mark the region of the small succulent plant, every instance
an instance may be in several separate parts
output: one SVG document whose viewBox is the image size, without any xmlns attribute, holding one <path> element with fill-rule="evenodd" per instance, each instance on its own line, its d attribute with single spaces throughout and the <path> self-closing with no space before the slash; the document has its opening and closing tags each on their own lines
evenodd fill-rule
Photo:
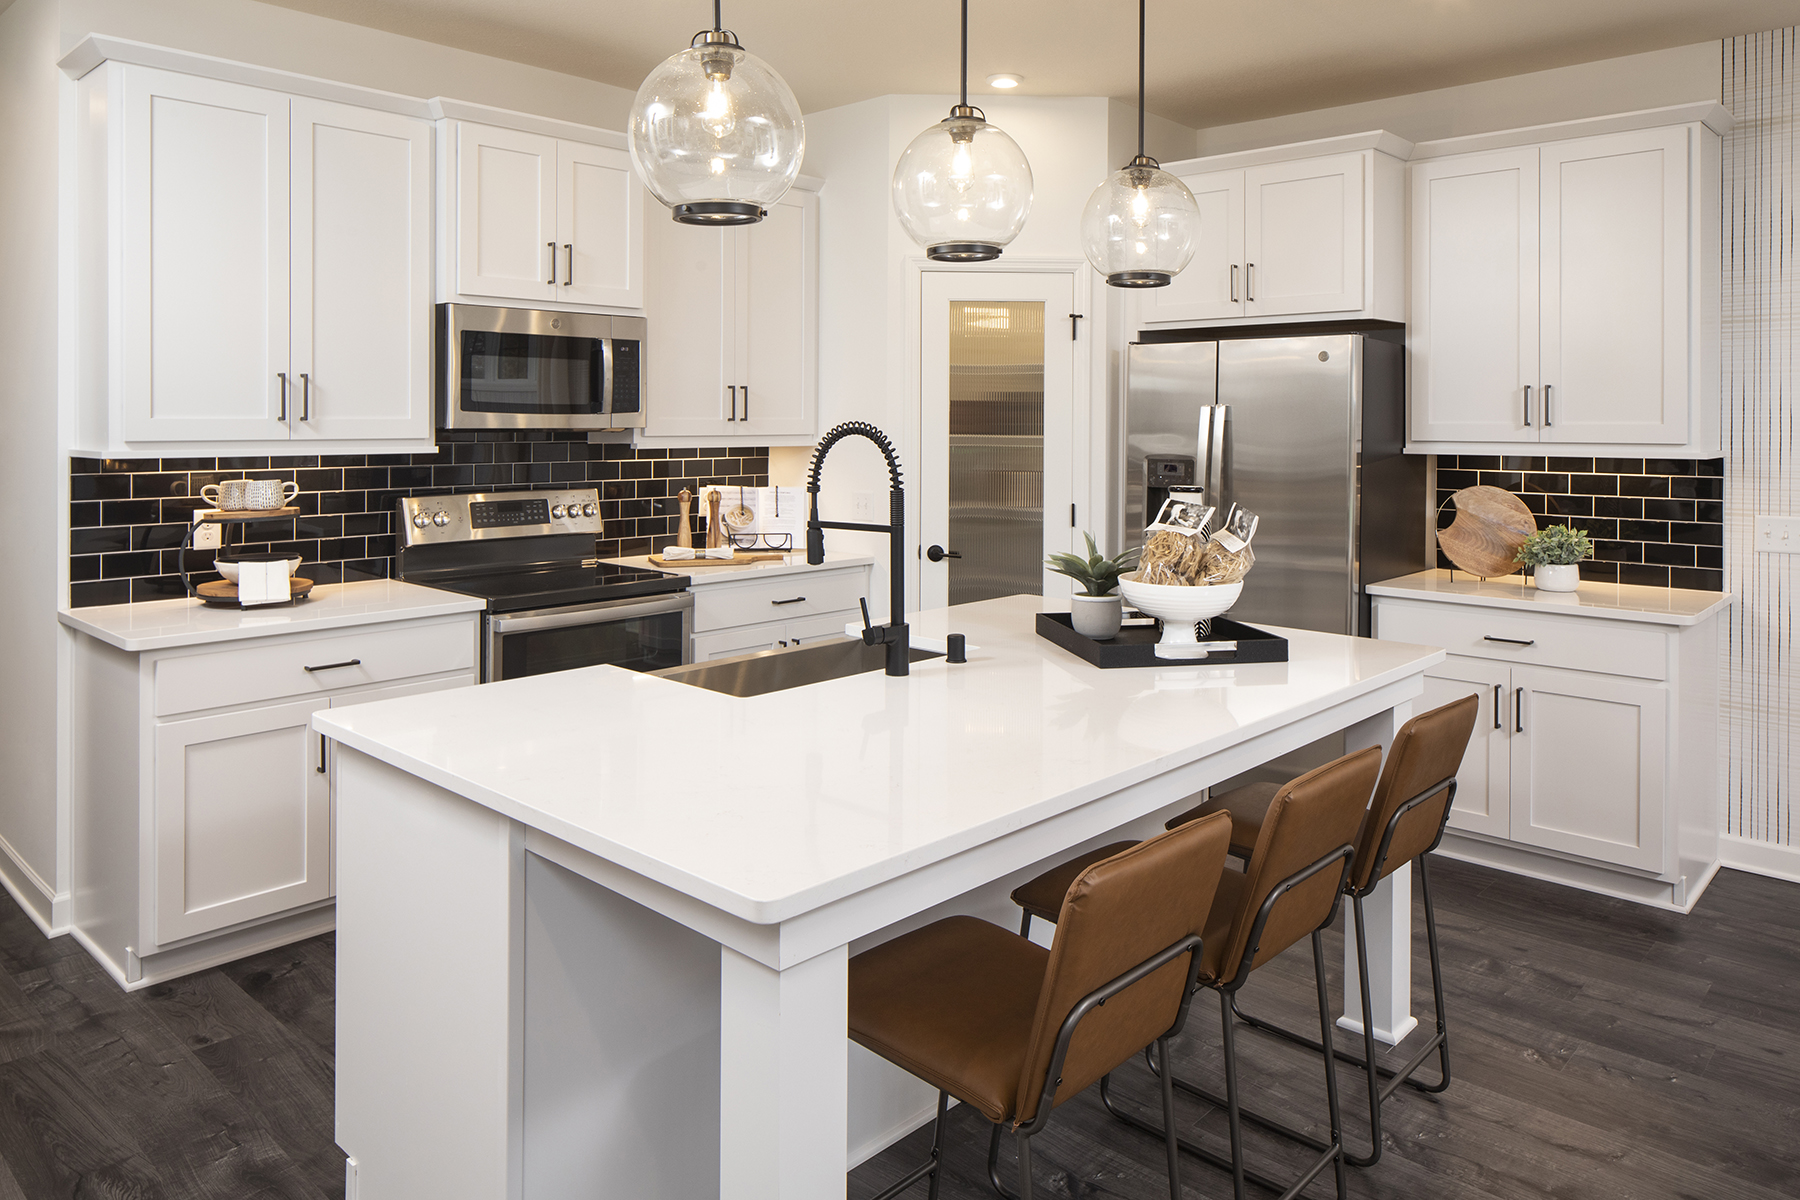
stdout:
<svg viewBox="0 0 1800 1200">
<path fill-rule="evenodd" d="M 1585 531 L 1561 524 L 1549 526 L 1529 536 L 1521 546 L 1514 559 L 1523 566 L 1572 565 L 1592 557 L 1594 553 L 1594 544 Z"/>
<path fill-rule="evenodd" d="M 1095 597 L 1109 595 L 1116 587 L 1120 576 L 1132 570 L 1140 553 L 1139 549 L 1133 548 L 1111 558 L 1100 555 L 1091 533 L 1084 533 L 1089 553 L 1087 559 L 1075 554 L 1051 554 L 1044 564 L 1053 572 L 1067 576 L 1083 586 L 1084 594 Z"/>
</svg>

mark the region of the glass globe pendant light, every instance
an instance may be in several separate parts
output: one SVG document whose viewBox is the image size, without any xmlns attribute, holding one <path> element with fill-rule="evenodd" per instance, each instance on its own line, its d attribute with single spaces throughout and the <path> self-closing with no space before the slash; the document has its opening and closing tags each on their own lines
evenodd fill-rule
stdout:
<svg viewBox="0 0 1800 1200">
<path fill-rule="evenodd" d="M 972 263 L 996 259 L 1022 228 L 1030 210 L 1034 185 L 1030 167 L 1018 144 L 968 103 L 968 2 L 962 1 L 961 102 L 951 108 L 948 118 L 917 136 L 900 156 L 892 179 L 892 199 L 896 214 L 909 236 L 926 250 L 929 260 Z"/>
<path fill-rule="evenodd" d="M 1138 154 L 1092 193 L 1081 220 L 1085 256 L 1111 287 L 1140 288 L 1165 286 L 1193 259 L 1201 221 L 1197 202 L 1187 186 L 1144 153 L 1145 41 L 1145 0 L 1140 0 L 1140 54 Z"/>
<path fill-rule="evenodd" d="M 720 0 L 714 0 L 714 28 L 695 34 L 689 48 L 670 57 L 650 72 L 636 94 L 630 117 L 629 146 L 633 163 L 646 186 L 680 223 L 716 226 L 755 223 L 786 193 L 799 172 L 804 152 L 804 125 L 797 101 L 785 81 L 767 64 L 742 48 L 733 32 L 720 28 Z"/>
</svg>

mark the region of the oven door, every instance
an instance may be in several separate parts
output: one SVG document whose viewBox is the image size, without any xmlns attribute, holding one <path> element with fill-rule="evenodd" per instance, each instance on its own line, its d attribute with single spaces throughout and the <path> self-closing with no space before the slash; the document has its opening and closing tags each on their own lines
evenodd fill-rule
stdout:
<svg viewBox="0 0 1800 1200">
<path fill-rule="evenodd" d="M 685 592 L 491 616 L 486 620 L 482 679 L 487 682 L 604 664 L 640 671 L 650 671 L 691 662 L 693 594 Z"/>
</svg>

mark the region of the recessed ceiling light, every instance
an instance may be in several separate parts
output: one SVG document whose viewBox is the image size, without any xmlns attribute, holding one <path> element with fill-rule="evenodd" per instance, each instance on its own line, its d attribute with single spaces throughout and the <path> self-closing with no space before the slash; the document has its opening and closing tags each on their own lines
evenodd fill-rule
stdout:
<svg viewBox="0 0 1800 1200">
<path fill-rule="evenodd" d="M 1009 89 L 1019 87 L 1022 81 L 1020 76 L 1010 73 L 999 73 L 988 76 L 987 82 L 992 87 L 1002 89 Z"/>
</svg>

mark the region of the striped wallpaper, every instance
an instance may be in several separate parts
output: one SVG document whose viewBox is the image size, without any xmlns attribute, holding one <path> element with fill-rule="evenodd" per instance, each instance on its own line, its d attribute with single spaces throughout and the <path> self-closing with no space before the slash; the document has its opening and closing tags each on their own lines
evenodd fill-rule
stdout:
<svg viewBox="0 0 1800 1200">
<path fill-rule="evenodd" d="M 1725 495 L 1726 587 L 1739 597 L 1724 629 L 1722 706 L 1726 815 L 1724 833 L 1789 847 L 1800 847 L 1795 819 L 1796 759 L 1800 638 L 1794 627 L 1795 602 L 1800 596 L 1800 556 L 1758 553 L 1752 541 L 1757 514 L 1800 514 L 1800 453 L 1795 426 L 1797 308 L 1796 211 L 1800 206 L 1800 127 L 1796 106 L 1800 44 L 1795 27 L 1723 41 L 1722 100 L 1738 122 L 1724 142 L 1723 392 L 1727 490 Z"/>
</svg>

